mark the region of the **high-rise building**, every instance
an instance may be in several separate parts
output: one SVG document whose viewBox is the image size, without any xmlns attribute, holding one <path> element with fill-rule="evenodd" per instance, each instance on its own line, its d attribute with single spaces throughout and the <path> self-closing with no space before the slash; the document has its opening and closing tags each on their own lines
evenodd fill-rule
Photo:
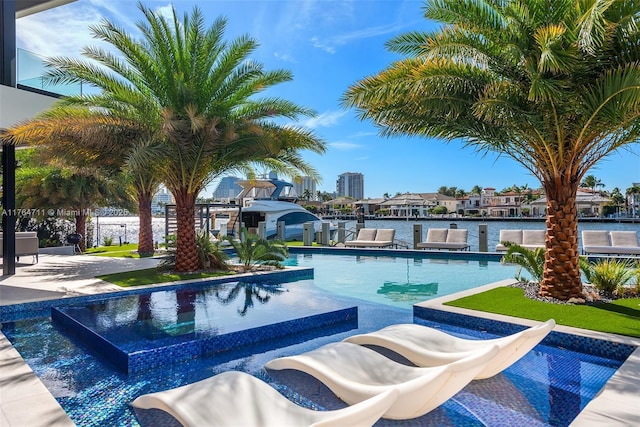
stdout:
<svg viewBox="0 0 640 427">
<path fill-rule="evenodd" d="M 242 187 L 236 183 L 241 179 L 234 176 L 226 176 L 228 177 L 223 177 L 217 187 L 213 193 L 214 199 L 219 200 L 231 199 L 236 197 L 242 190 Z"/>
<path fill-rule="evenodd" d="M 305 191 L 308 190 L 310 195 L 310 200 L 316 200 L 316 183 L 312 178 L 307 176 L 303 176 L 294 180 L 293 184 L 297 194 L 300 199 L 304 199 Z"/>
<path fill-rule="evenodd" d="M 169 204 L 173 204 L 175 203 L 172 195 L 170 191 L 165 187 L 161 186 L 153 197 L 151 205 L 151 209 L 152 213 L 156 214 L 165 212 L 165 205 Z"/>
<path fill-rule="evenodd" d="M 357 200 L 360 200 L 364 198 L 364 175 L 360 173 L 345 172 L 347 173 L 340 174 L 336 183 L 336 190 L 338 197 L 342 196 L 351 197 Z"/>
</svg>

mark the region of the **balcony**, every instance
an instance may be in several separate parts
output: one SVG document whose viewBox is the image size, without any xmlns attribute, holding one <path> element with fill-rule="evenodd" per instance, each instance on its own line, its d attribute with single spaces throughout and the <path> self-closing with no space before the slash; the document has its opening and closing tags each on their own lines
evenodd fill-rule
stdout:
<svg viewBox="0 0 640 427">
<path fill-rule="evenodd" d="M 47 72 L 47 68 L 44 58 L 31 52 L 21 49 L 17 49 L 17 82 L 18 88 L 56 97 L 67 96 L 75 96 L 82 95 L 87 86 L 81 83 L 65 84 L 51 84 L 46 81 L 45 76 Z"/>
</svg>

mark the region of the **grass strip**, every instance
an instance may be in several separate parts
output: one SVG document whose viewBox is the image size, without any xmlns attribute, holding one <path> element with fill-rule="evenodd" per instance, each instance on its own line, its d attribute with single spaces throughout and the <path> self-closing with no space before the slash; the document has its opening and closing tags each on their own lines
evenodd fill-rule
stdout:
<svg viewBox="0 0 640 427">
<path fill-rule="evenodd" d="M 138 245 L 135 243 L 131 244 L 120 245 L 110 246 L 101 246 L 93 248 L 88 248 L 85 252 L 85 254 L 91 255 L 111 257 L 139 258 L 141 257 L 134 251 L 137 251 Z"/>
<path fill-rule="evenodd" d="M 102 280 L 109 282 L 122 287 L 133 287 L 143 285 L 155 284 L 194 279 L 219 277 L 234 274 L 234 272 L 215 272 L 177 273 L 171 273 L 159 271 L 155 268 L 138 270 L 102 275 L 97 277 Z"/>
<path fill-rule="evenodd" d="M 615 300 L 609 303 L 602 303 L 591 305 L 573 305 L 555 304 L 532 300 L 525 297 L 523 289 L 514 287 L 501 287 L 445 303 L 445 305 L 540 321 L 545 321 L 552 317 L 558 324 L 591 330 L 635 337 L 640 337 L 640 298 L 630 298 Z"/>
</svg>

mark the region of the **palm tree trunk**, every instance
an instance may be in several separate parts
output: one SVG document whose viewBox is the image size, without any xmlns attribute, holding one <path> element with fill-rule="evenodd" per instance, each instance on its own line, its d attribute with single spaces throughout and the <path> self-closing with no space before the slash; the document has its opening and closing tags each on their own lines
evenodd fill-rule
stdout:
<svg viewBox="0 0 640 427">
<path fill-rule="evenodd" d="M 82 238 L 78 244 L 80 251 L 84 253 L 86 250 L 86 215 L 83 213 L 75 216 L 75 232 L 81 234 Z M 83 212 L 83 208 L 78 211 Z"/>
<path fill-rule="evenodd" d="M 152 222 L 151 209 L 151 204 L 153 195 L 145 192 L 139 194 L 138 200 L 139 218 L 140 223 L 138 241 L 138 252 L 140 256 L 153 256 L 154 252 L 154 246 Z"/>
<path fill-rule="evenodd" d="M 564 183 L 554 186 L 545 186 L 547 198 L 546 229 L 546 247 L 545 262 L 539 294 L 544 297 L 552 297 L 563 300 L 567 300 L 571 298 L 582 298 L 582 291 L 581 272 L 579 266 L 578 237 L 578 220 L 576 204 L 577 184 Z"/>
<path fill-rule="evenodd" d="M 179 189 L 174 196 L 176 200 L 177 240 L 176 245 L 175 270 L 179 272 L 189 272 L 196 271 L 199 266 L 196 243 L 195 222 L 195 208 L 196 194 L 189 193 L 186 189 Z"/>
</svg>

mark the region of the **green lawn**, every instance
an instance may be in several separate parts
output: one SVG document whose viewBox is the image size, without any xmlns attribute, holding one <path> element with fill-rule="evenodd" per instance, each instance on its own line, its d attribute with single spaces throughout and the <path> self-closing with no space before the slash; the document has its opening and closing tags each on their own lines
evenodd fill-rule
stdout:
<svg viewBox="0 0 640 427">
<path fill-rule="evenodd" d="M 233 274 L 233 272 L 210 272 L 186 273 L 182 274 L 161 272 L 154 268 L 97 276 L 99 279 L 107 281 L 122 287 L 130 287 L 153 284 L 164 283 L 183 280 L 218 277 Z"/>
<path fill-rule="evenodd" d="M 85 252 L 85 254 L 92 255 L 112 257 L 119 257 L 136 258 L 140 258 L 136 251 L 138 246 L 135 242 L 131 244 L 126 244 L 121 246 L 117 245 L 105 246 L 101 246 L 93 248 L 88 248 Z"/>
<path fill-rule="evenodd" d="M 445 303 L 446 305 L 534 320 L 543 321 L 553 318 L 558 324 L 568 326 L 635 337 L 640 337 L 640 298 L 619 299 L 612 302 L 593 305 L 564 305 L 547 303 L 526 298 L 522 289 L 514 287 L 500 287 L 491 290 Z"/>
</svg>

